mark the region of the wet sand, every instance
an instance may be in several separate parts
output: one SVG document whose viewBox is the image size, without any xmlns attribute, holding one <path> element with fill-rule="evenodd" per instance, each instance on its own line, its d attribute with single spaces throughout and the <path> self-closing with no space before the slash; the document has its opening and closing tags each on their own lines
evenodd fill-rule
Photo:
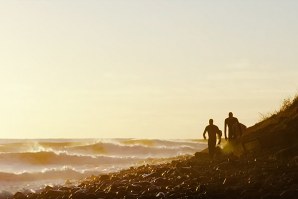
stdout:
<svg viewBox="0 0 298 199">
<path fill-rule="evenodd" d="M 167 163 L 156 165 L 144 165 L 139 167 L 135 167 L 106 175 L 94 176 L 85 179 L 77 185 L 48 186 L 43 189 L 36 192 L 16 193 L 9 198 L 21 199 L 26 198 L 35 199 L 39 198 L 82 199 L 113 198 L 208 198 L 212 199 L 221 198 L 240 198 L 244 199 L 255 198 L 271 199 L 278 198 L 297 198 L 298 194 L 298 156 L 297 152 L 291 153 L 287 156 L 287 150 L 278 150 L 278 152 L 268 151 L 264 151 L 256 153 L 249 153 L 238 157 L 231 154 L 227 155 L 220 155 L 213 160 L 210 159 L 207 153 L 197 153 L 193 156 L 184 157 Z"/>
</svg>

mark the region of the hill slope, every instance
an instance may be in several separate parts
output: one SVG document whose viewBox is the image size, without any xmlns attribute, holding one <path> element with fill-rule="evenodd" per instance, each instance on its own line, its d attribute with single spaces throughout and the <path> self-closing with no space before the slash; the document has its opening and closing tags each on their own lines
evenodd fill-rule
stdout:
<svg viewBox="0 0 298 199">
<path fill-rule="evenodd" d="M 258 150 L 262 149 L 276 150 L 283 148 L 293 147 L 297 146 L 298 142 L 298 97 L 296 97 L 291 101 L 287 100 L 282 107 L 281 110 L 272 115 L 272 116 L 253 126 L 248 128 L 245 134 L 243 135 L 242 140 L 245 149 L 250 150 Z"/>
</svg>

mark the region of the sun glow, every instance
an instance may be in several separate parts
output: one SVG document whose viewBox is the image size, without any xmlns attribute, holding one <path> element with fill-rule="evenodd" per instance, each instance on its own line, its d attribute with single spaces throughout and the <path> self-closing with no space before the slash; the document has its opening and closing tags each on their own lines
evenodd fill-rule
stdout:
<svg viewBox="0 0 298 199">
<path fill-rule="evenodd" d="M 88 2 L 58 1 L 25 1 L 11 1 L 0 2 L 0 93 L 0 138 L 87 138 L 124 137 L 147 138 L 201 138 L 203 130 L 211 117 L 222 130 L 224 119 L 230 111 L 234 112 L 240 121 L 249 126 L 258 121 L 259 113 L 266 113 L 279 105 L 283 99 L 297 92 L 297 22 L 297 3 L 291 2 L 286 5 L 276 2 L 269 6 L 263 2 L 254 1 L 237 4 L 230 2 L 220 6 L 214 2 L 188 1 L 190 2 L 169 1 L 157 2 L 146 1 L 120 2 L 116 3 L 95 1 Z"/>
</svg>

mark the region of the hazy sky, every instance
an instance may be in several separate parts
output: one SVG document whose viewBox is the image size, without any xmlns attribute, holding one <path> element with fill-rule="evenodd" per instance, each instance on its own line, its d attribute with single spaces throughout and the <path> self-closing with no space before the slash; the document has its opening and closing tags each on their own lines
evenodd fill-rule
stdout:
<svg viewBox="0 0 298 199">
<path fill-rule="evenodd" d="M 134 0 L 101 0 L 0 0 L 0 138 L 82 138 L 125 137 L 148 138 L 201 138 L 204 129 L 211 117 L 223 131 L 223 123 L 230 110 L 243 123 L 249 126 L 259 121 L 260 113 L 264 114 L 278 109 L 283 99 L 295 95 L 298 91 L 298 1 L 262 0 L 249 1 L 227 0 L 202 1 L 196 0 Z"/>
</svg>

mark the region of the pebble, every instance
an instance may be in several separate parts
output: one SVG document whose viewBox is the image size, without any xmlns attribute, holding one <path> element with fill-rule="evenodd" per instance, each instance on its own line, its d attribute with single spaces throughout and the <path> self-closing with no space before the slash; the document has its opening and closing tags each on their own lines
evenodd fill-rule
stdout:
<svg viewBox="0 0 298 199">
<path fill-rule="evenodd" d="M 293 157 L 290 162 L 281 161 L 266 155 L 236 157 L 232 155 L 226 156 L 210 161 L 208 154 L 201 153 L 197 153 L 192 157 L 186 158 L 159 165 L 146 165 L 117 172 L 98 176 L 92 176 L 86 179 L 76 186 L 47 186 L 43 189 L 35 193 L 26 193 L 18 192 L 13 195 L 8 195 L 7 199 L 35 199 L 39 198 L 72 199 L 76 199 L 117 198 L 121 199 L 128 198 L 138 198 L 142 199 L 151 198 L 200 198 L 204 199 L 215 198 L 225 198 L 229 199 L 238 198 L 261 198 L 266 199 L 273 198 L 297 198 L 298 192 L 298 177 L 297 156 Z"/>
</svg>

